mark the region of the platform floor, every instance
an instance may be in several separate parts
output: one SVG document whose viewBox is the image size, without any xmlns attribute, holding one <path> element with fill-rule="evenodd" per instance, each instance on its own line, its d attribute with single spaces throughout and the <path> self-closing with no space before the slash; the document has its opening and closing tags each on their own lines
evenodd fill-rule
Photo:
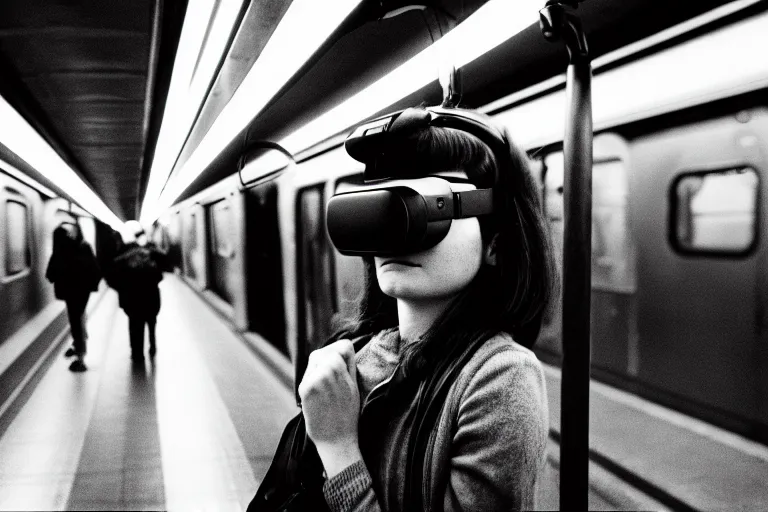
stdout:
<svg viewBox="0 0 768 512">
<path fill-rule="evenodd" d="M 266 471 L 285 423 L 298 411 L 289 385 L 290 363 L 276 364 L 273 353 L 262 360 L 241 337 L 235 334 L 209 304 L 175 275 L 167 275 L 161 285 L 163 304 L 157 325 L 158 355 L 138 366 L 131 363 L 126 315 L 118 308 L 116 292 L 109 290 L 90 307 L 87 373 L 72 374 L 63 355 L 69 340 L 60 347 L 55 360 L 0 438 L 0 510 L 244 510 Z M 768 510 L 768 448 L 620 391 L 592 381 L 590 443 L 594 458 L 589 467 L 589 510 Z M 545 511 L 559 508 L 559 445 L 550 439 L 547 468 L 538 490 L 538 506 Z M 545 367 L 549 398 L 551 428 L 559 431 L 560 375 L 556 368 Z M 620 465 L 624 474 L 609 465 Z"/>
<path fill-rule="evenodd" d="M 589 443 L 591 454 L 590 473 L 590 510 L 610 510 L 613 505 L 625 510 L 654 509 L 721 511 L 768 511 L 768 447 L 706 423 L 593 380 L 590 386 L 590 406 Z M 559 433 L 560 425 L 561 374 L 558 368 L 545 366 L 550 415 L 550 428 Z M 551 496 L 557 492 L 549 492 L 544 496 Z"/>
<path fill-rule="evenodd" d="M 176 277 L 168 274 L 161 284 L 163 305 L 157 323 L 158 356 L 142 365 L 131 364 L 127 318 L 117 306 L 117 293 L 108 290 L 88 319 L 87 373 L 72 374 L 63 355 L 66 345 L 0 440 L 0 510 L 244 510 L 271 460 L 284 424 L 298 411 L 290 391 L 192 290 Z"/>
</svg>

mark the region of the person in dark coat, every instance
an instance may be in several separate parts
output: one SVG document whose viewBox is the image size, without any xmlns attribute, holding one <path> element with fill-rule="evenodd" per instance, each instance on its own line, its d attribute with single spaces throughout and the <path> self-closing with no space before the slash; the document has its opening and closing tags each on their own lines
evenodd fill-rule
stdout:
<svg viewBox="0 0 768 512">
<path fill-rule="evenodd" d="M 66 351 L 65 356 L 76 358 L 69 367 L 71 371 L 80 372 L 87 370 L 84 361 L 86 351 L 86 341 L 88 337 L 85 325 L 85 310 L 91 292 L 96 291 L 102 276 L 91 246 L 84 240 L 78 225 L 70 223 L 63 223 L 53 231 L 53 252 L 47 267 L 46 278 L 54 284 L 55 298 L 65 301 L 74 345 Z"/>
<path fill-rule="evenodd" d="M 149 241 L 141 225 L 135 221 L 128 221 L 125 230 L 136 239 L 127 244 L 123 253 L 114 260 L 108 281 L 119 293 L 119 304 L 129 318 L 129 334 L 133 362 L 141 362 L 144 358 L 144 326 L 149 328 L 149 356 L 154 357 L 157 351 L 155 334 L 156 318 L 159 312 L 161 303 L 158 285 L 163 277 L 163 272 L 169 270 L 167 256 Z"/>
</svg>

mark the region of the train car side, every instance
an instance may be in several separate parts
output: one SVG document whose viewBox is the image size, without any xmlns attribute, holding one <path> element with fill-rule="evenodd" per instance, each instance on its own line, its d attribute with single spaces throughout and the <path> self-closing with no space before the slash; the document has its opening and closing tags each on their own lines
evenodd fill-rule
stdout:
<svg viewBox="0 0 768 512">
<path fill-rule="evenodd" d="M 768 362 L 760 340 L 765 339 L 766 311 L 766 247 L 762 241 L 765 231 L 765 185 L 768 149 L 765 108 L 758 105 L 745 111 L 738 105 L 727 115 L 682 123 L 671 120 L 648 129 L 626 126 L 596 136 L 593 178 L 592 345 L 593 376 L 758 439 L 768 440 L 764 402 L 767 395 L 764 372 Z M 562 239 L 562 153 L 544 151 L 546 209 L 556 244 Z M 554 313 L 537 347 L 541 358 L 557 364 L 560 354 L 559 311 Z"/>
<path fill-rule="evenodd" d="M 54 300 L 52 288 L 45 278 L 46 267 L 52 251 L 52 232 L 61 222 L 77 222 L 86 240 L 96 248 L 96 221 L 64 199 L 47 194 L 43 188 L 34 188 L 35 182 L 28 180 L 23 182 L 8 173 L 0 172 L 0 271 L 0 311 L 4 312 L 0 319 L 0 340 L 6 340 Z M 6 164 L 0 162 L 0 171 Z"/>
</svg>

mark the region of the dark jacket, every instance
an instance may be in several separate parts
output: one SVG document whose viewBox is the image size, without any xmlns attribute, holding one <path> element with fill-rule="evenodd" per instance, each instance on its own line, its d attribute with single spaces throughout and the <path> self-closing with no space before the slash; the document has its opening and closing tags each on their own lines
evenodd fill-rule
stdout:
<svg viewBox="0 0 768 512">
<path fill-rule="evenodd" d="M 534 498 L 537 481 L 544 467 L 548 427 L 547 397 L 542 366 L 531 351 L 514 342 L 509 335 L 499 334 L 484 343 L 461 371 L 451 388 L 427 449 L 426 458 L 429 473 L 423 486 L 429 501 L 424 509 L 452 511 L 486 511 L 529 510 L 535 508 Z M 335 512 L 393 512 L 407 509 L 402 500 L 405 485 L 403 468 L 406 463 L 409 425 L 416 403 L 404 403 L 396 411 L 383 432 L 360 432 L 360 442 L 364 460 L 350 466 L 325 483 L 324 493 L 330 509 Z M 358 385 L 362 401 L 376 387 L 386 381 L 393 372 L 399 359 L 398 337 L 396 330 L 382 332 L 356 354 Z"/>
<path fill-rule="evenodd" d="M 123 253 L 114 260 L 107 278 L 108 283 L 119 293 L 119 306 L 130 316 L 138 316 L 153 317 L 158 314 L 160 307 L 160 295 L 158 284 L 162 280 L 164 271 L 168 271 L 169 267 L 165 253 L 157 249 L 153 244 L 150 243 L 143 247 L 136 244 L 130 244 Z"/>
<path fill-rule="evenodd" d="M 55 244 L 53 253 L 49 261 L 46 272 L 46 277 L 54 286 L 55 298 L 62 300 L 67 300 L 81 297 L 97 290 L 102 277 L 99 266 L 90 245 L 82 240 L 65 239 L 65 241 Z"/>
</svg>

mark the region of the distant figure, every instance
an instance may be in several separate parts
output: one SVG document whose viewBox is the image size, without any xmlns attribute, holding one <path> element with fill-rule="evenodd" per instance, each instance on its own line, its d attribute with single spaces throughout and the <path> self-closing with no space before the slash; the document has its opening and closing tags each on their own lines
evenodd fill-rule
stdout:
<svg viewBox="0 0 768 512">
<path fill-rule="evenodd" d="M 119 304 L 129 318 L 129 335 L 133 362 L 140 362 L 144 361 L 144 325 L 149 327 L 149 356 L 154 357 L 157 351 L 155 331 L 156 319 L 160 309 L 160 294 L 158 286 L 163 277 L 163 272 L 168 270 L 167 256 L 148 240 L 146 233 L 137 221 L 128 221 L 125 226 L 126 237 L 128 242 L 123 251 L 113 262 L 108 282 L 119 293 Z"/>
<path fill-rule="evenodd" d="M 70 371 L 81 372 L 87 369 L 84 360 L 87 336 L 85 324 L 85 311 L 90 293 L 97 290 L 102 275 L 91 247 L 84 239 L 79 227 L 71 223 L 63 223 L 53 231 L 53 252 L 47 267 L 46 278 L 54 284 L 55 297 L 66 302 L 73 344 L 65 353 L 66 357 L 76 357 L 69 367 Z"/>
</svg>

